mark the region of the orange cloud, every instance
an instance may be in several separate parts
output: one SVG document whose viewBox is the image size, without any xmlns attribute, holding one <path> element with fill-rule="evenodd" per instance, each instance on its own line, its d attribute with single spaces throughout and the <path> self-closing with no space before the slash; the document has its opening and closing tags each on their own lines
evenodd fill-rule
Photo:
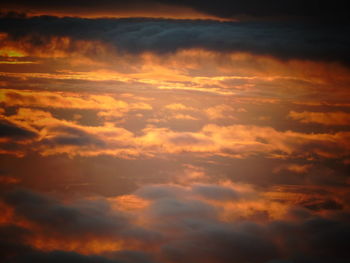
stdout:
<svg viewBox="0 0 350 263">
<path fill-rule="evenodd" d="M 49 72 L 43 72 L 41 67 L 39 72 L 22 72 L 16 72 L 16 68 L 12 67 L 2 72 L 1 75 L 10 77 L 69 80 L 71 79 L 91 81 L 114 81 L 128 84 L 133 87 L 135 82 L 165 90 L 182 90 L 208 92 L 216 94 L 271 99 L 293 100 L 302 103 L 344 103 L 344 99 L 349 95 L 347 87 L 350 83 L 349 72 L 347 68 L 335 63 L 316 62 L 297 60 L 281 61 L 272 57 L 245 53 L 221 53 L 199 49 L 180 50 L 170 54 L 159 55 L 148 52 L 137 55 L 124 54 L 117 51 L 114 47 L 102 42 L 75 40 L 65 37 L 55 37 L 39 46 L 33 46 L 29 40 L 11 41 L 4 36 L 2 42 L 4 52 L 34 57 L 40 65 L 44 64 Z"/>
<path fill-rule="evenodd" d="M 10 176 L 0 176 L 0 184 L 17 184 L 21 182 L 22 181 L 18 178 Z"/>
<path fill-rule="evenodd" d="M 6 4 L 5 9 L 11 10 L 15 10 L 18 12 L 25 12 L 28 17 L 47 15 L 61 17 L 65 17 L 70 16 L 70 17 L 93 18 L 128 18 L 132 17 L 139 18 L 157 18 L 180 19 L 206 19 L 222 21 L 236 21 L 236 19 L 230 18 L 222 18 L 218 16 L 208 14 L 183 5 L 175 5 L 170 3 L 150 2 L 145 5 L 141 5 L 141 6 L 133 4 L 127 5 L 121 5 L 117 3 L 107 6 L 102 5 L 93 7 L 89 6 L 80 6 L 80 9 L 75 8 L 60 6 L 60 8 L 54 8 L 40 6 L 32 6 L 29 8 L 19 4 Z"/>
<path fill-rule="evenodd" d="M 21 90 L 2 90 L 0 93 L 0 102 L 9 107 L 13 106 L 24 107 L 52 108 L 85 109 L 89 109 L 111 111 L 118 111 L 121 113 L 136 109 L 143 110 L 149 110 L 153 108 L 150 105 L 143 102 L 133 103 L 128 103 L 124 101 L 115 99 L 112 95 L 94 95 L 90 94 L 82 95 L 77 93 L 63 92 L 53 92 Z"/>
<path fill-rule="evenodd" d="M 217 105 L 213 107 L 211 107 L 205 110 L 206 113 L 209 119 L 236 119 L 232 114 L 235 110 L 235 109 L 227 105 L 223 104 L 219 105 Z"/>
<path fill-rule="evenodd" d="M 169 104 L 165 106 L 166 109 L 178 111 L 176 110 L 190 110 L 188 111 L 195 110 L 191 107 L 189 107 L 183 104 L 179 103 L 171 103 L 173 104 Z"/>
<path fill-rule="evenodd" d="M 175 119 L 186 120 L 198 120 L 198 119 L 190 115 L 184 114 L 176 114 L 171 117 L 171 118 Z"/>
<path fill-rule="evenodd" d="M 5 225 L 9 222 L 29 232 L 22 241 L 41 252 L 58 251 L 72 251 L 86 255 L 112 255 L 118 251 L 133 250 L 151 253 L 158 258 L 163 256 L 163 247 L 175 246 L 179 240 L 183 243 L 190 242 L 195 244 L 215 230 L 215 237 L 223 231 L 224 237 L 232 237 L 239 231 L 239 238 L 234 240 L 235 244 L 245 243 L 246 239 L 242 240 L 246 235 L 256 241 L 264 237 L 263 243 L 271 242 L 283 252 L 285 239 L 289 240 L 291 233 L 286 237 L 284 232 L 281 236 L 273 230 L 277 227 L 286 226 L 285 230 L 292 229 L 293 233 L 299 235 L 295 229 L 302 231 L 308 224 L 303 223 L 322 218 L 322 222 L 332 221 L 332 216 L 327 214 L 327 210 L 332 209 L 319 202 L 327 202 L 328 195 L 334 190 L 321 188 L 314 186 L 275 186 L 266 190 L 258 190 L 249 185 L 223 181 L 216 184 L 200 183 L 189 183 L 185 185 L 169 184 L 161 184 L 143 185 L 131 194 L 106 198 L 90 198 L 81 200 L 59 201 L 49 196 L 26 191 L 16 191 L 8 193 L 5 198 L 1 195 L 0 207 L 5 209 L 5 213 L 0 222 Z M 304 204 L 309 210 L 300 208 L 292 214 L 297 204 Z M 228 247 L 232 249 L 231 238 Z M 332 196 L 338 203 L 337 196 Z M 173 262 L 171 259 L 163 262 Z M 343 189 L 339 195 L 344 194 Z"/>
<path fill-rule="evenodd" d="M 302 123 L 315 123 L 325 125 L 346 125 L 350 124 L 350 113 L 340 112 L 312 112 L 304 111 L 302 112 L 290 111 L 288 117 L 293 118 L 291 119 L 299 121 Z"/>
<path fill-rule="evenodd" d="M 150 157 L 166 153 L 174 154 L 189 153 L 208 155 L 218 155 L 233 158 L 246 158 L 250 156 L 260 155 L 272 158 L 306 158 L 312 160 L 317 156 L 324 158 L 345 158 L 350 152 L 349 132 L 323 133 L 305 133 L 289 131 L 279 131 L 271 127 L 263 127 L 251 125 L 240 125 L 220 126 L 212 124 L 207 124 L 200 130 L 196 132 L 184 132 L 152 126 L 145 127 L 138 136 L 124 128 L 116 126 L 112 123 L 106 122 L 98 126 L 88 126 L 79 124 L 75 121 L 62 120 L 45 111 L 26 108 L 20 108 L 15 115 L 1 117 L 7 121 L 30 132 L 27 139 L 23 142 L 27 146 L 31 145 L 31 149 L 45 155 L 65 153 L 71 156 L 81 155 L 86 156 L 93 156 L 105 154 L 128 158 L 139 156 L 146 156 Z M 107 105 L 111 104 L 118 108 L 119 104 L 114 104 L 114 98 L 98 98 Z M 98 105 L 93 97 L 91 102 L 87 102 L 88 107 Z M 101 102 L 100 108 L 105 106 Z M 30 136 L 34 133 L 38 136 Z"/>
<path fill-rule="evenodd" d="M 279 173 L 284 170 L 300 174 L 303 174 L 307 172 L 312 166 L 312 165 L 307 164 L 303 165 L 295 164 L 287 164 L 289 165 L 284 165 L 276 167 L 273 171 L 275 173 Z"/>
</svg>

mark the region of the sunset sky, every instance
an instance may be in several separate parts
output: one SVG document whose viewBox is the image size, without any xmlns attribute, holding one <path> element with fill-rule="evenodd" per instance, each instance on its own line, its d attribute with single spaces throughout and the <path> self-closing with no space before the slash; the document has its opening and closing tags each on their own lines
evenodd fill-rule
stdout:
<svg viewBox="0 0 350 263">
<path fill-rule="evenodd" d="M 328 263 L 350 263 L 350 25 L 348 11 L 341 1 L 290 1 L 228 0 L 206 1 L 159 0 L 39 1 L 3 0 L 0 8 L 0 261 L 6 263 Z"/>
</svg>

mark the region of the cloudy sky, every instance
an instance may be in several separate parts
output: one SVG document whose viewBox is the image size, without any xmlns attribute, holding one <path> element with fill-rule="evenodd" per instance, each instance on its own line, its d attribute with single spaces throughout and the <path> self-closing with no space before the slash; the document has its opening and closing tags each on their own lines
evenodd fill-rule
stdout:
<svg viewBox="0 0 350 263">
<path fill-rule="evenodd" d="M 53 262 L 100 263 L 349 263 L 348 242 L 350 238 L 350 26 L 347 10 L 341 1 L 225 1 L 174 0 L 86 1 L 5 1 L 0 8 L 0 223 L 0 257 L 7 263 Z"/>
</svg>

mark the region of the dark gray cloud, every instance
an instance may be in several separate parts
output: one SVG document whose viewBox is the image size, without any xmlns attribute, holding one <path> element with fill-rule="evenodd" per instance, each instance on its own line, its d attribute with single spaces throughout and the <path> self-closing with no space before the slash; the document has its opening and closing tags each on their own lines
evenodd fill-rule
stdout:
<svg viewBox="0 0 350 263">
<path fill-rule="evenodd" d="M 60 263 L 64 262 L 71 263 L 135 263 L 154 263 L 152 257 L 147 253 L 136 251 L 119 251 L 105 255 L 97 256 L 99 255 L 83 255 L 78 253 L 66 251 L 52 251 L 48 252 L 37 250 L 30 246 L 26 239 L 33 234 L 31 231 L 24 228 L 13 225 L 2 225 L 0 228 L 0 254 L 1 262 L 8 263 L 30 263 L 34 262 L 53 263 Z"/>
<path fill-rule="evenodd" d="M 252 223 L 241 228 L 223 224 L 197 221 L 196 223 L 192 222 L 194 227 L 180 240 L 176 240 L 162 247 L 163 256 L 172 262 L 213 262 L 226 263 L 234 261 L 238 263 L 243 262 L 264 262 L 269 259 L 273 258 L 277 256 L 277 249 L 273 243 L 262 233 L 264 231 L 259 226 Z"/>
<path fill-rule="evenodd" d="M 217 211 L 214 207 L 202 202 L 194 200 L 188 200 L 166 199 L 162 199 L 154 202 L 151 207 L 151 213 L 153 217 L 158 218 L 163 218 L 167 221 L 177 222 L 182 218 L 215 218 L 217 215 Z"/>
<path fill-rule="evenodd" d="M 28 253 L 32 251 L 32 249 L 26 245 L 24 243 L 25 238 L 30 234 L 30 231 L 14 225 L 6 225 L 6 224 L 0 226 L 0 257 L 2 260 L 6 260 L 11 258 L 19 254 L 21 254 Z"/>
<path fill-rule="evenodd" d="M 99 237 L 106 238 L 121 238 L 125 240 L 136 240 L 139 242 L 147 242 L 149 245 L 162 239 L 162 235 L 155 231 L 144 229 L 133 224 L 130 217 L 120 212 L 113 211 L 107 201 L 103 199 L 97 200 L 85 200 L 77 201 L 71 204 L 64 204 L 53 198 L 26 190 L 16 190 L 5 194 L 3 200 L 14 209 L 15 214 L 17 218 L 28 220 L 41 228 L 43 232 L 49 235 L 61 238 L 77 238 L 81 239 L 93 236 L 97 238 Z"/>
<path fill-rule="evenodd" d="M 69 263 L 120 263 L 122 262 L 112 260 L 99 256 L 88 256 L 80 254 L 74 252 L 56 251 L 46 253 L 39 251 L 32 251 L 34 252 L 23 254 L 24 255 L 13 257 L 4 263 L 30 263 L 34 262 L 51 263 L 60 263 L 64 262 Z"/>
<path fill-rule="evenodd" d="M 273 221 L 265 225 L 261 225 L 248 221 L 239 223 L 227 224 L 212 222 L 201 219 L 192 220 L 190 224 L 186 222 L 187 229 L 186 233 L 181 239 L 177 239 L 168 243 L 162 247 L 162 256 L 171 262 L 218 262 L 222 263 L 235 262 L 314 262 L 347 262 L 349 258 L 346 246 L 346 239 L 350 237 L 350 229 L 349 224 L 345 222 L 317 217 L 308 217 L 297 221 Z"/>
<path fill-rule="evenodd" d="M 42 144 L 50 146 L 62 145 L 83 146 L 91 145 L 95 146 L 104 147 L 106 146 L 106 143 L 102 140 L 91 134 L 81 129 L 73 127 L 65 126 L 57 126 L 59 125 L 52 127 L 51 126 L 50 131 L 59 133 L 61 134 L 51 137 L 53 138 L 48 139 L 44 139 L 41 143 Z"/>
<path fill-rule="evenodd" d="M 343 208 L 343 205 L 338 202 L 335 200 L 331 199 L 327 199 L 311 198 L 312 199 L 304 200 L 298 204 L 309 209 L 318 211 L 321 210 L 339 210 Z"/>
<path fill-rule="evenodd" d="M 270 55 L 283 59 L 289 59 L 293 58 L 318 60 L 339 61 L 348 64 L 350 60 L 348 49 L 350 38 L 345 32 L 349 31 L 349 26 L 346 24 L 334 26 L 327 24 L 308 24 L 293 22 L 226 22 L 183 20 L 147 19 L 97 19 L 65 18 L 47 17 L 21 18 L 12 18 L 4 17 L 0 19 L 0 31 L 8 33 L 13 40 L 20 41 L 27 41 L 36 46 L 40 46 L 50 41 L 51 37 L 70 37 L 77 40 L 94 40 L 106 42 L 112 44 L 121 52 L 138 53 L 149 51 L 162 54 L 190 48 L 202 48 L 222 52 L 229 51 L 236 52 L 249 52 L 257 54 Z"/>
<path fill-rule="evenodd" d="M 350 228 L 347 222 L 317 217 L 312 217 L 297 223 L 278 221 L 273 222 L 268 226 L 270 238 L 281 238 L 280 240 L 281 250 L 284 251 L 284 257 L 287 258 L 293 262 L 346 262 L 350 258 L 346 246 L 346 239 L 349 238 L 350 232 Z"/>
<path fill-rule="evenodd" d="M 30 139 L 34 138 L 38 135 L 34 132 L 29 130 L 22 127 L 20 127 L 14 123 L 10 122 L 6 120 L 1 120 L 0 118 L 0 138 L 12 138 L 17 140 Z"/>
<path fill-rule="evenodd" d="M 206 226 L 206 228 L 194 234 L 187 236 L 182 240 L 175 241 L 163 247 L 164 256 L 172 262 L 192 262 L 196 261 L 205 262 L 231 262 L 233 261 L 238 263 L 243 262 L 264 262 L 269 259 L 276 257 L 277 250 L 270 240 L 265 240 L 256 235 L 238 231 L 232 230 L 226 227 L 221 228 L 220 226 L 216 225 L 214 226 Z"/>
<path fill-rule="evenodd" d="M 69 205 L 64 205 L 52 198 L 25 190 L 16 190 L 5 195 L 4 201 L 13 207 L 17 216 L 25 219 L 39 225 L 47 231 L 58 235 L 71 236 L 78 236 L 83 237 L 84 235 L 109 236 L 115 234 L 128 227 L 129 223 L 126 217 L 121 214 L 111 212 L 108 202 L 100 201 L 87 201 Z"/>
<path fill-rule="evenodd" d="M 266 17 L 274 18 L 289 17 L 299 17 L 318 19 L 316 20 L 325 19 L 330 20 L 330 18 L 337 19 L 346 19 L 347 16 L 344 10 L 345 4 L 341 1 L 335 1 L 333 2 L 317 0 L 312 1 L 292 0 L 283 1 L 273 0 L 262 1 L 256 0 L 249 0 L 243 1 L 233 0 L 220 0 L 216 2 L 207 0 L 203 1 L 199 0 L 167 0 L 168 3 L 180 4 L 190 6 L 200 11 L 220 17 L 228 18 L 238 16 L 248 16 L 257 18 Z"/>
<path fill-rule="evenodd" d="M 311 1 L 293 0 L 280 1 L 276 0 L 261 1 L 257 0 L 248 0 L 244 1 L 232 0 L 220 0 L 216 1 L 202 0 L 131 0 L 127 2 L 120 0 L 85 1 L 81 0 L 63 1 L 56 0 L 48 1 L 37 0 L 28 2 L 24 0 L 12 1 L 5 0 L 2 4 L 3 8 L 15 10 L 30 10 L 34 11 L 38 10 L 55 11 L 65 11 L 74 10 L 78 14 L 84 11 L 97 12 L 105 11 L 136 10 L 142 11 L 149 10 L 171 10 L 172 7 L 188 7 L 201 12 L 219 17 L 228 18 L 242 16 L 258 19 L 259 18 L 278 18 L 285 17 L 312 18 L 318 20 L 347 20 L 346 6 L 344 1 L 327 1 L 315 0 Z M 159 4 L 163 4 L 162 9 Z M 164 8 L 165 4 L 169 8 Z"/>
<path fill-rule="evenodd" d="M 240 198 L 240 194 L 235 191 L 232 189 L 227 187 L 215 185 L 195 185 L 193 189 L 194 192 L 206 198 L 216 200 L 235 200 L 239 198 Z"/>
<path fill-rule="evenodd" d="M 72 232 L 79 238 L 89 235 L 107 234 L 111 237 L 131 237 L 135 240 L 147 246 L 158 245 L 160 249 L 159 253 L 136 251 L 112 251 L 105 254 L 87 256 L 72 252 L 62 251 L 42 252 L 29 247 L 26 242 L 26 238 L 35 233 L 17 226 L 6 225 L 0 228 L 0 244 L 5 244 L 4 249 L 0 249 L 4 259 L 9 263 L 42 262 L 88 262 L 122 263 L 185 262 L 208 262 L 229 263 L 233 261 L 238 263 L 249 262 L 255 263 L 290 262 L 347 262 L 349 258 L 347 241 L 350 237 L 349 214 L 343 211 L 339 212 L 327 217 L 316 216 L 309 210 L 297 208 L 289 210 L 289 220 L 272 220 L 263 224 L 258 224 L 252 221 L 246 220 L 231 222 L 222 222 L 215 216 L 216 212 L 211 205 L 177 196 L 167 197 L 163 196 L 153 202 L 145 216 L 152 215 L 154 227 L 166 237 L 161 239 L 156 235 L 148 235 L 152 231 L 130 226 L 132 222 L 117 217 L 108 211 L 108 206 L 103 202 L 95 203 L 91 201 L 76 202 L 70 205 L 64 204 L 47 196 L 22 190 L 5 194 L 3 200 L 14 208 L 15 214 L 37 224 L 49 233 L 61 232 L 63 238 L 73 236 Z"/>
<path fill-rule="evenodd" d="M 183 188 L 175 186 L 165 185 L 148 185 L 150 186 L 145 186 L 139 189 L 135 192 L 135 194 L 145 199 L 154 200 L 161 199 L 166 198 L 164 199 L 171 198 L 175 198 L 182 195 L 187 192 L 183 189 Z"/>
</svg>

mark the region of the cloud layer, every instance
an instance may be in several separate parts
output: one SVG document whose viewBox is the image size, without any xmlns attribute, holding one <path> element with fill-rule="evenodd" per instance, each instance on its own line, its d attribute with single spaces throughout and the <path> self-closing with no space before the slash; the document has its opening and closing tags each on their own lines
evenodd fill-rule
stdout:
<svg viewBox="0 0 350 263">
<path fill-rule="evenodd" d="M 0 258 L 6 263 L 46 262 L 129 263 L 232 263 L 349 262 L 348 241 L 350 237 L 349 213 L 350 129 L 350 109 L 349 26 L 346 8 L 336 0 L 331 3 L 316 1 L 158 1 L 62 1 L 3 1 L 0 14 L 0 149 Z"/>
<path fill-rule="evenodd" d="M 119 51 L 132 53 L 153 52 L 162 54 L 184 49 L 199 48 L 222 52 L 248 52 L 256 54 L 271 55 L 283 59 L 311 59 L 331 61 L 338 61 L 348 64 L 349 60 L 347 49 L 349 42 L 349 37 L 341 32 L 346 32 L 348 28 L 346 24 L 337 26 L 338 28 L 293 22 L 285 23 L 262 22 L 258 23 L 250 22 L 228 22 L 224 23 L 212 21 L 149 19 L 92 19 L 48 17 L 16 18 L 2 17 L 0 21 L 0 31 L 4 32 L 17 41 L 23 39 L 35 45 L 43 45 L 53 37 L 68 37 L 78 40 L 102 41 L 114 45 Z"/>
<path fill-rule="evenodd" d="M 284 205 L 286 209 L 281 218 L 273 218 L 273 211 L 271 205 L 276 201 L 270 200 L 268 206 L 261 207 L 264 201 L 253 189 L 238 185 L 213 185 L 195 184 L 189 187 L 170 185 L 143 186 L 132 195 L 107 199 L 83 200 L 68 204 L 28 191 L 16 191 L 7 193 L 1 200 L 13 210 L 7 224 L 1 227 L 8 250 L 3 251 L 6 262 L 28 262 L 32 260 L 40 260 L 44 262 L 57 262 L 64 260 L 78 262 L 165 262 L 191 262 L 196 259 L 205 262 L 230 262 L 234 259 L 238 262 L 284 262 L 290 260 L 299 262 L 308 261 L 328 262 L 332 259 L 336 262 L 342 262 L 347 259 L 346 241 L 349 237 L 348 215 L 344 213 L 331 213 L 323 216 L 308 210 L 299 208 L 291 209 Z M 248 207 L 255 204 L 256 209 L 262 209 L 270 219 L 259 223 L 252 221 L 259 210 L 249 212 Z M 119 202 L 132 199 L 146 202 L 143 206 L 135 207 L 131 206 L 126 210 L 121 210 Z M 247 211 L 250 218 L 241 219 L 237 216 L 235 220 L 227 215 L 242 214 Z M 67 251 L 57 251 L 65 246 Z M 12 234 L 12 241 L 5 237 Z M 12 254 L 16 248 L 16 255 Z"/>
</svg>

